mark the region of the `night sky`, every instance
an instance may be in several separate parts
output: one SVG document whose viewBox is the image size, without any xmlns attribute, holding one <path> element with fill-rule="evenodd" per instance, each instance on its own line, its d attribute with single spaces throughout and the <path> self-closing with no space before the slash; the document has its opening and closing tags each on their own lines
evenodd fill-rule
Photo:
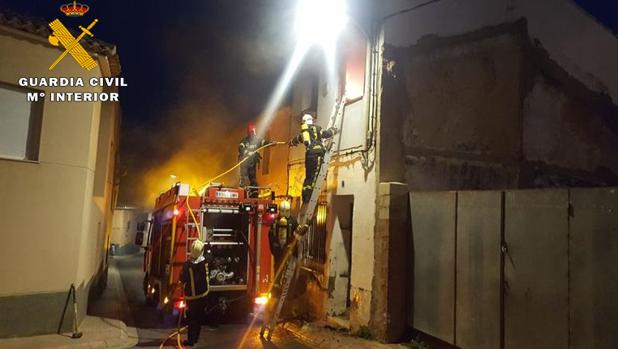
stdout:
<svg viewBox="0 0 618 349">
<path fill-rule="evenodd" d="M 119 204 L 144 204 L 145 192 L 140 188 L 145 174 L 161 177 L 174 170 L 175 166 L 169 159 L 175 158 L 194 165 L 196 175 L 201 177 L 209 175 L 235 162 L 236 137 L 240 137 L 247 121 L 255 119 L 263 109 L 277 80 L 291 53 L 293 41 L 291 37 L 295 0 L 216 0 L 186 1 L 82 0 L 92 8 L 83 19 L 66 18 L 57 8 L 70 1 L 52 1 L 0 0 L 0 11 L 7 10 L 48 21 L 58 17 L 69 27 L 86 26 L 95 18 L 101 20 L 93 30 L 95 37 L 118 46 L 123 75 L 129 86 L 121 90 L 123 117 L 121 145 L 121 192 Z M 576 0 L 577 3 L 613 32 L 618 34 L 618 1 L 602 0 Z M 178 157 L 178 150 L 193 152 L 194 156 Z M 165 163 L 166 167 L 157 172 L 153 170 Z M 221 139 L 221 135 L 228 135 L 228 139 Z M 180 138 L 192 140 L 183 143 Z"/>
<path fill-rule="evenodd" d="M 618 34 L 618 1 L 614 0 L 575 0 L 575 2 L 593 16 L 601 23 L 614 32 L 614 34 Z"/>
<path fill-rule="evenodd" d="M 142 204 L 143 191 L 139 190 L 141 175 L 171 158 L 181 148 L 179 138 L 201 138 L 201 142 L 193 142 L 192 147 L 208 147 L 213 136 L 212 128 L 220 127 L 220 133 L 227 134 L 243 130 L 247 122 L 256 118 L 263 109 L 291 52 L 292 46 L 291 30 L 293 25 L 294 2 L 286 0 L 259 0 L 243 1 L 229 0 L 183 1 L 82 0 L 92 8 L 83 18 L 68 18 L 57 9 L 67 1 L 44 1 L 0 0 L 0 9 L 48 21 L 59 17 L 67 27 L 87 26 L 95 17 L 100 20 L 93 30 L 95 38 L 117 45 L 122 68 L 122 74 L 129 86 L 121 90 L 121 101 L 123 112 L 121 164 L 122 183 L 119 204 Z M 232 145 L 219 150 L 235 160 L 236 139 Z M 187 124 L 196 123 L 187 130 Z M 196 130 L 206 129 L 203 133 Z"/>
<path fill-rule="evenodd" d="M 93 0 L 81 1 L 92 8 L 83 18 L 68 18 L 58 11 L 59 6 L 72 1 L 42 1 L 0 0 L 0 10 L 7 9 L 19 14 L 46 20 L 59 17 L 68 27 L 87 26 L 95 17 L 100 20 L 93 31 L 96 38 L 118 46 L 124 76 L 131 86 L 122 91 L 125 120 L 130 123 L 148 123 L 153 121 L 152 115 L 156 114 L 178 101 L 181 88 L 187 79 L 201 80 L 207 85 L 217 86 L 220 90 L 220 98 L 243 114 L 255 115 L 260 112 L 265 102 L 253 103 L 260 95 L 267 95 L 288 54 L 290 38 L 286 35 L 292 27 L 293 7 L 285 0 L 226 0 L 186 1 L 179 4 L 169 1 Z M 196 70 L 197 60 L 202 69 Z"/>
</svg>

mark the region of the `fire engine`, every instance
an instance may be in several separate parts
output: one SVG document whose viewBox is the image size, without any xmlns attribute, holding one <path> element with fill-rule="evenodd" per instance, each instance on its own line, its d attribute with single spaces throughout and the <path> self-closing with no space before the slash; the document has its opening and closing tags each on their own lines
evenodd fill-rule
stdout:
<svg viewBox="0 0 618 349">
<path fill-rule="evenodd" d="M 277 206 L 274 201 L 274 193 L 258 198 L 249 198 L 243 188 L 227 188 L 221 185 L 211 185 L 204 190 L 203 194 L 191 193 L 189 185 L 179 183 L 157 198 L 147 236 L 143 237 L 145 241 L 144 270 L 144 290 L 147 302 L 156 305 L 163 309 L 172 305 L 176 308 L 184 308 L 182 289 L 178 283 L 183 264 L 188 258 L 192 242 L 198 238 L 206 242 L 205 253 L 209 262 L 209 273 L 210 290 L 208 303 L 219 306 L 223 309 L 230 307 L 249 313 L 253 309 L 252 304 L 263 307 L 270 297 L 268 293 L 269 285 L 273 276 L 273 267 L 268 237 L 268 233 L 277 212 Z"/>
</svg>

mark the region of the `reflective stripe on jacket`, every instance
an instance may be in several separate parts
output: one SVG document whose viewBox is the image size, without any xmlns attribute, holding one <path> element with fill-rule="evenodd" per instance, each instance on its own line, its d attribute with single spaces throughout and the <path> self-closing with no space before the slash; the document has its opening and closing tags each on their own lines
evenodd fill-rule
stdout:
<svg viewBox="0 0 618 349">
<path fill-rule="evenodd" d="M 208 264 L 205 260 L 195 264 L 187 260 L 183 266 L 183 269 L 181 273 L 180 281 L 185 284 L 184 291 L 185 299 L 190 300 L 198 299 L 204 297 L 208 294 L 210 286 L 209 281 L 209 273 Z"/>
</svg>

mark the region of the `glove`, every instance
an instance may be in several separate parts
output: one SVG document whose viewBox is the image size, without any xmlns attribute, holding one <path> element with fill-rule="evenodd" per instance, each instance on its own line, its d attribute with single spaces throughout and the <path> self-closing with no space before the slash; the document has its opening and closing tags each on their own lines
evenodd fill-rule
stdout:
<svg viewBox="0 0 618 349">
<path fill-rule="evenodd" d="M 304 235 L 308 232 L 309 228 L 308 225 L 304 224 L 304 225 L 299 226 L 296 231 L 296 232 L 299 236 L 303 236 Z"/>
<path fill-rule="evenodd" d="M 333 134 L 337 134 L 339 132 L 338 128 L 334 127 L 332 127 L 331 130 L 333 133 Z"/>
</svg>

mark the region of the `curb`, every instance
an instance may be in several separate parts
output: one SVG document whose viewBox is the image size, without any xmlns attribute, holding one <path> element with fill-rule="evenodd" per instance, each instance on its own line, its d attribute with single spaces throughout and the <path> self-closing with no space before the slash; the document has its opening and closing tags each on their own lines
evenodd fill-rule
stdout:
<svg viewBox="0 0 618 349">
<path fill-rule="evenodd" d="M 137 329 L 132 327 L 127 327 L 125 323 L 119 320 L 96 317 L 88 317 L 85 321 L 87 326 L 82 327 L 83 335 L 80 339 L 71 339 L 70 334 L 56 335 L 58 334 L 43 335 L 28 337 L 19 337 L 0 339 L 0 347 L 10 349 L 24 349 L 37 348 L 60 349 L 124 349 L 131 348 L 137 345 L 139 341 Z"/>
</svg>

